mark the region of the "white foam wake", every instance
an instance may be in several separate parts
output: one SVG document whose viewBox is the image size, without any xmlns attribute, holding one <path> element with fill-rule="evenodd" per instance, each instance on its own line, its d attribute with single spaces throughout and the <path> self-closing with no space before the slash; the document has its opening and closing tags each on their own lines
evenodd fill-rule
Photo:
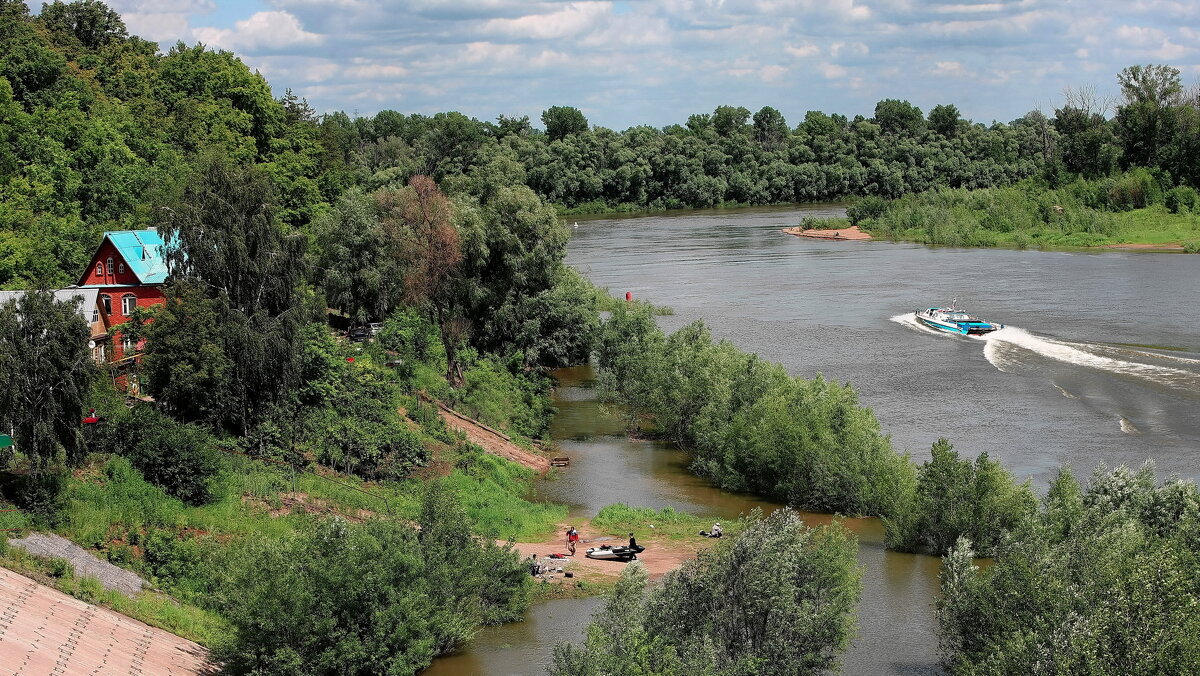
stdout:
<svg viewBox="0 0 1200 676">
<path fill-rule="evenodd" d="M 890 321 L 924 332 L 936 335 L 952 335 L 948 333 L 930 328 L 916 319 L 916 312 L 909 312 L 902 314 L 896 315 L 889 318 Z"/>
<path fill-rule="evenodd" d="M 1158 365 L 1139 363 L 1100 355 L 1088 350 L 1089 345 L 1081 343 L 1070 343 L 1036 335 L 1018 327 L 1011 326 L 982 336 L 988 343 L 984 351 L 985 357 L 1000 370 L 1004 370 L 999 351 L 993 348 L 993 343 L 1004 343 L 1024 349 L 1044 357 L 1065 363 L 1154 380 L 1166 384 L 1182 384 L 1181 381 L 1195 381 L 1200 378 L 1200 374 L 1182 369 Z"/>
</svg>

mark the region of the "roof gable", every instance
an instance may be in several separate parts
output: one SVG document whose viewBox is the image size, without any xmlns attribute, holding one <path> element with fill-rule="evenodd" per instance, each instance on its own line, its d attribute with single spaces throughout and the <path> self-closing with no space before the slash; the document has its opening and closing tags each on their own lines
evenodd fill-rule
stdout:
<svg viewBox="0 0 1200 676">
<path fill-rule="evenodd" d="M 165 282 L 168 271 L 165 258 L 166 243 L 155 229 L 145 230 L 113 231 L 106 232 L 104 236 L 118 251 L 131 271 L 137 278 L 141 284 L 161 284 Z"/>
</svg>

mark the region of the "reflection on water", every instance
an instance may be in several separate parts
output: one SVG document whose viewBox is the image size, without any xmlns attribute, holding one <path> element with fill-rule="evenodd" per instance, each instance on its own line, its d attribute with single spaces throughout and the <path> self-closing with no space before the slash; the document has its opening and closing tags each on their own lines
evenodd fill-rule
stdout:
<svg viewBox="0 0 1200 676">
<path fill-rule="evenodd" d="M 723 491 L 687 471 L 687 454 L 659 441 L 627 438 L 623 421 L 597 400 L 590 366 L 558 370 L 555 404 L 559 411 L 552 424 L 551 433 L 571 460 L 571 465 L 536 486 L 537 498 L 571 505 L 572 514 L 589 518 L 606 505 L 621 501 L 634 506 L 666 507 L 730 520 L 757 507 L 768 513 L 780 505 L 753 496 Z M 859 538 L 858 560 L 863 569 L 863 594 L 858 613 L 858 635 L 843 661 L 844 674 L 937 674 L 935 626 L 931 606 L 937 591 L 938 558 L 885 551 L 882 526 L 878 519 L 838 519 Z M 526 622 L 484 629 L 460 654 L 438 660 L 426 673 L 434 676 L 531 674 L 544 673 L 556 642 L 582 640 L 582 632 L 600 599 L 551 601 L 531 608 Z M 804 513 L 804 520 L 813 526 L 834 521 L 831 515 Z"/>
</svg>

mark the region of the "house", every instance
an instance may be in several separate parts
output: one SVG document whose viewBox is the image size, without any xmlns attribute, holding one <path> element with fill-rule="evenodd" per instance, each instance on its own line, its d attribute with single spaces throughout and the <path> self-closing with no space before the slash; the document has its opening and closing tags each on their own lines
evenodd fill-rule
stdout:
<svg viewBox="0 0 1200 676">
<path fill-rule="evenodd" d="M 76 312 L 90 325 L 93 353 L 98 362 L 103 362 L 103 354 L 97 355 L 95 350 L 102 345 L 97 343 L 98 337 L 107 338 L 106 330 L 100 317 L 99 298 L 99 290 L 92 288 L 87 289 L 76 287 L 69 287 L 53 291 L 56 302 L 76 303 Z M 20 299 L 27 291 L 0 291 L 0 306 Z"/>
<path fill-rule="evenodd" d="M 99 363 L 114 364 L 121 370 L 133 363 L 142 346 L 122 334 L 119 327 L 128 321 L 136 308 L 151 308 L 165 303 L 164 285 L 168 272 L 165 256 L 166 244 L 156 229 L 105 232 L 103 239 L 77 284 L 80 289 L 96 291 L 97 323 L 93 324 L 94 355 Z M 117 382 L 136 394 L 137 390 L 136 377 L 131 378 L 129 372 L 116 375 Z"/>
</svg>

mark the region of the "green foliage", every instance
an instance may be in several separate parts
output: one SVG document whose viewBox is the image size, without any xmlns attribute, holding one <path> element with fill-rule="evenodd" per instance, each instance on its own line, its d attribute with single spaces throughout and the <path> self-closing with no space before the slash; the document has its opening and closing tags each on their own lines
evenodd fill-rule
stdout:
<svg viewBox="0 0 1200 676">
<path fill-rule="evenodd" d="M 550 141 L 560 140 L 569 135 L 583 133 L 588 130 L 588 121 L 579 109 L 567 106 L 553 106 L 543 111 L 541 118 Z"/>
<path fill-rule="evenodd" d="M 53 514 L 62 468 L 78 464 L 85 449 L 79 423 L 95 372 L 87 344 L 90 329 L 77 313 L 77 304 L 57 301 L 52 293 L 32 290 L 0 307 L 0 383 L 0 428 L 11 434 L 15 445 L 0 450 L 0 469 L 8 470 L 15 460 L 14 451 L 20 454 L 28 473 L 17 482 L 15 498 L 22 506 L 45 515 Z"/>
<path fill-rule="evenodd" d="M 214 440 L 206 431 L 193 425 L 177 423 L 150 406 L 139 406 L 134 409 L 107 421 L 101 433 L 92 446 L 93 451 L 124 455 L 142 474 L 146 480 L 160 487 L 168 494 L 190 505 L 202 505 L 212 499 L 213 484 L 220 467 L 218 452 L 214 448 Z"/>
<path fill-rule="evenodd" d="M 628 565 L 609 602 L 589 627 L 583 647 L 559 645 L 551 673 L 557 676 L 580 675 L 736 674 L 793 675 L 824 673 L 837 667 L 837 655 L 847 647 L 854 628 L 853 612 L 862 584 L 855 560 L 856 544 L 852 535 L 839 526 L 807 529 L 793 511 L 782 509 L 763 519 L 751 519 L 743 534 L 712 547 L 666 576 L 658 587 L 646 590 L 646 573 L 639 563 Z"/>
<path fill-rule="evenodd" d="M 648 414 L 658 430 L 693 454 L 692 468 L 724 488 L 756 492 L 804 509 L 855 514 L 888 515 L 900 508 L 915 485 L 914 469 L 906 456 L 896 454 L 870 411 L 860 406 L 853 388 L 819 378 L 810 381 L 791 377 L 780 365 L 767 363 L 724 342 L 716 343 L 702 323 L 691 324 L 666 338 L 643 307 L 616 309 L 604 326 L 598 349 L 602 383 L 608 394 L 638 413 Z"/>
<path fill-rule="evenodd" d="M 713 520 L 678 511 L 670 507 L 659 509 L 630 507 L 622 503 L 616 503 L 602 508 L 590 522 L 592 527 L 616 535 L 622 536 L 631 532 L 648 535 L 663 536 L 674 538 L 695 538 L 701 530 L 707 530 L 712 526 Z M 730 524 L 725 533 L 729 536 L 739 531 L 737 524 Z"/>
<path fill-rule="evenodd" d="M 1200 604 L 1195 583 L 1198 571 L 1196 541 L 1200 498 L 1193 483 L 1174 480 L 1156 486 L 1151 466 L 1134 473 L 1123 467 L 1109 473 L 1101 466 L 1084 492 L 1066 470 L 1055 480 L 1039 514 L 1002 546 L 995 564 L 981 571 L 971 563 L 972 549 L 965 537 L 957 543 L 944 561 L 942 572 L 943 599 L 937 603 L 943 661 L 952 674 L 1006 673 L 1063 674 L 1193 673 L 1200 668 Z"/>
<path fill-rule="evenodd" d="M 452 650 L 471 636 L 475 625 L 516 619 L 523 610 L 528 577 L 513 550 L 472 535 L 463 527 L 465 515 L 449 493 L 435 485 L 426 493 L 419 518 L 420 532 L 395 522 L 371 521 L 357 527 L 337 519 L 317 523 L 282 542 L 250 542 L 232 561 L 220 597 L 237 634 L 220 652 L 230 673 L 282 674 L 287 673 L 415 673 L 428 666 L 434 656 Z"/>
<path fill-rule="evenodd" d="M 1198 200 L 1197 193 L 1191 186 L 1178 186 L 1166 192 L 1164 199 L 1164 204 L 1169 211 L 1174 214 L 1187 213 L 1194 211 Z"/>
<path fill-rule="evenodd" d="M 974 462 L 960 457 L 948 440 L 940 438 L 932 447 L 930 460 L 918 467 L 916 491 L 910 504 L 885 520 L 888 548 L 904 551 L 917 551 L 938 555 L 944 553 L 960 538 L 964 537 L 971 541 L 982 556 L 991 556 L 998 550 L 1007 534 L 1019 528 L 1036 510 L 1036 502 L 1028 483 L 1017 485 L 1009 471 L 983 453 Z"/>
<path fill-rule="evenodd" d="M 297 357 L 300 329 L 315 312 L 311 299 L 299 293 L 304 240 L 284 231 L 276 220 L 274 189 L 262 169 L 236 167 L 227 157 L 208 156 L 185 184 L 181 198 L 165 211 L 164 238 L 179 244 L 167 250 L 174 282 L 168 289 L 168 303 L 148 330 L 145 364 L 147 389 L 165 409 L 180 419 L 243 435 L 262 423 L 271 408 L 281 402 L 298 383 Z"/>
<path fill-rule="evenodd" d="M 445 486 L 456 492 L 474 527 L 472 531 L 499 538 L 511 538 L 525 541 L 550 535 L 568 514 L 565 506 L 548 503 L 535 503 L 527 500 L 534 476 L 533 472 L 522 466 L 485 453 L 473 447 L 467 447 L 456 461 L 454 471 L 445 480 Z"/>
</svg>

